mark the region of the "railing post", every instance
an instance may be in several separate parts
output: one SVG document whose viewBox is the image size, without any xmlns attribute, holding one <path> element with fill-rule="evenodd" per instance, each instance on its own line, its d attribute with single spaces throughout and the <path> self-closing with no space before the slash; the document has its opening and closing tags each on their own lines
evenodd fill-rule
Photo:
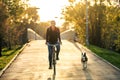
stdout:
<svg viewBox="0 0 120 80">
<path fill-rule="evenodd" d="M 89 45 L 89 41 L 88 28 L 88 1 L 86 0 L 86 45 Z"/>
</svg>

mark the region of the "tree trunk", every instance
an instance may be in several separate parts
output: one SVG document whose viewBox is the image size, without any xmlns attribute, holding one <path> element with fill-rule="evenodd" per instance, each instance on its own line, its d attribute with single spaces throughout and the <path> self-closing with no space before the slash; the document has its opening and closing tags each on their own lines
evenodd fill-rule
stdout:
<svg viewBox="0 0 120 80">
<path fill-rule="evenodd" d="M 1 26 L 0 33 L 0 58 L 2 55 L 2 40 L 3 38 L 2 31 L 3 27 L 2 29 L 2 24 L 0 22 L 0 28 Z"/>
<path fill-rule="evenodd" d="M 0 45 L 0 58 L 2 55 L 2 47 Z"/>
<path fill-rule="evenodd" d="M 0 35 L 0 58 L 2 55 L 2 40 Z"/>
</svg>

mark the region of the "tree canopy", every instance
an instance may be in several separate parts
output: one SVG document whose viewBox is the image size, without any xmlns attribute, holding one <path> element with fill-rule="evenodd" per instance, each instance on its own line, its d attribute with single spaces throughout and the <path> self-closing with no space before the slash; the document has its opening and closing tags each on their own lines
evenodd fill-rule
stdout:
<svg viewBox="0 0 120 80">
<path fill-rule="evenodd" d="M 92 44 L 109 49 L 114 49 L 112 50 L 120 51 L 120 11 L 119 7 L 116 6 L 111 4 L 110 0 L 107 0 L 107 3 L 103 2 L 106 0 L 94 0 L 94 4 L 91 5 L 91 3 L 89 0 L 88 5 L 88 19 L 89 35 L 89 40 L 90 44 Z M 85 44 L 86 34 L 85 29 L 86 29 L 85 25 L 86 27 L 86 3 L 84 2 L 77 2 L 76 4 L 75 0 L 70 0 L 71 4 L 64 9 L 63 14 L 64 17 L 67 22 L 68 20 L 68 22 L 73 24 L 76 32 L 78 34 L 79 42 L 83 44 Z"/>
<path fill-rule="evenodd" d="M 37 14 L 37 9 L 36 7 L 32 7 L 28 6 L 27 1 L 29 0 L 1 0 L 0 3 L 0 29 L 1 27 L 0 32 L 0 57 L 1 55 L 2 47 L 6 46 L 10 49 L 13 47 L 11 46 L 17 45 L 21 45 L 27 42 L 27 29 L 28 27 L 32 27 L 36 25 L 40 18 L 39 17 L 38 12 Z"/>
</svg>

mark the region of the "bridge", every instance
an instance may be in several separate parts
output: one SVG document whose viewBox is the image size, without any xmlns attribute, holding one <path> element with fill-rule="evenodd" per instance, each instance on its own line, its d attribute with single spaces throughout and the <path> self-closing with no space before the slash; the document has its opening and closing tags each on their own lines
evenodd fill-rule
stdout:
<svg viewBox="0 0 120 80">
<path fill-rule="evenodd" d="M 69 30 L 61 34 L 62 40 L 61 50 L 59 55 L 60 59 L 57 63 L 56 67 L 57 71 L 56 76 L 53 75 L 53 70 L 49 70 L 48 67 L 48 52 L 47 47 L 45 44 L 45 40 L 37 34 L 32 30 L 28 30 L 28 37 L 30 41 L 25 47 L 22 52 L 18 55 L 8 68 L 6 68 L 6 69 L 2 75 L 1 74 L 0 80 L 120 80 L 120 70 L 116 68 L 107 62 L 103 60 L 104 59 L 98 57 L 92 52 L 88 49 L 82 45 L 76 42 L 72 42 L 68 41 L 68 39 L 72 39 L 73 37 L 74 32 L 71 30 Z M 81 50 L 86 52 L 88 57 L 88 68 L 85 70 L 82 69 L 81 58 Z M 70 32 L 71 34 L 71 35 L 69 34 Z"/>
</svg>

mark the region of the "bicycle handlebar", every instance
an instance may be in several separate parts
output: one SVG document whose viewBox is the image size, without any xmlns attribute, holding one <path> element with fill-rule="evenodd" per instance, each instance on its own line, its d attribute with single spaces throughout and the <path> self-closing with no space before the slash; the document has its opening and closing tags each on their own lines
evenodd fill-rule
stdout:
<svg viewBox="0 0 120 80">
<path fill-rule="evenodd" d="M 47 45 L 51 46 L 55 46 L 59 45 L 59 43 L 53 44 L 47 43 Z"/>
</svg>

